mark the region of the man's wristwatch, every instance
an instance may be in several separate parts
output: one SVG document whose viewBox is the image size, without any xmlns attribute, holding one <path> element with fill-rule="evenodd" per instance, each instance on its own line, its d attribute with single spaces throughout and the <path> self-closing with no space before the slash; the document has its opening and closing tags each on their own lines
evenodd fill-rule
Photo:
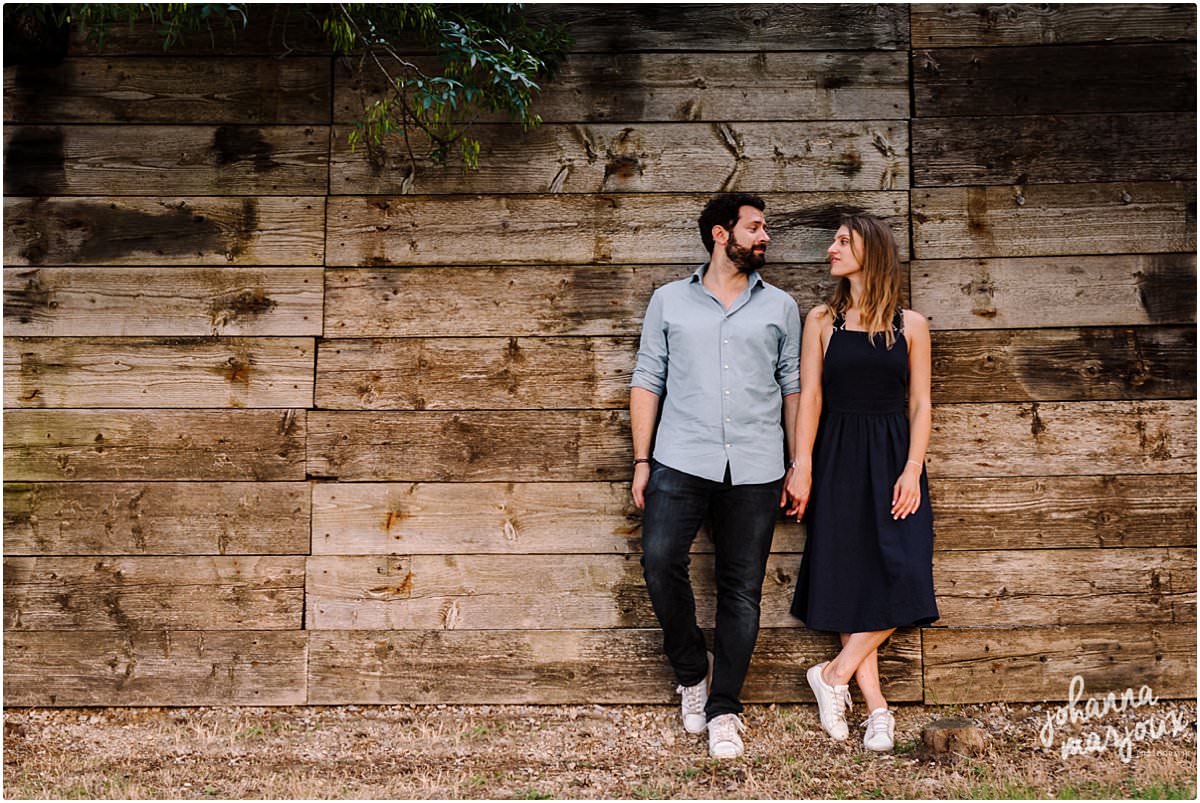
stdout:
<svg viewBox="0 0 1200 803">
<path fill-rule="evenodd" d="M 650 458 L 635 458 L 633 462 L 635 465 L 643 463 L 647 464 L 651 463 Z"/>
</svg>

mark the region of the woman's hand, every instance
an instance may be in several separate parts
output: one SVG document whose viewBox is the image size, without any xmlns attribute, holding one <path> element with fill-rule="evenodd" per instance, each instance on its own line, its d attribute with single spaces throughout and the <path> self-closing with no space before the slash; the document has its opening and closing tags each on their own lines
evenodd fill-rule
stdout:
<svg viewBox="0 0 1200 803">
<path fill-rule="evenodd" d="M 916 511 L 920 504 L 920 480 L 922 469 L 910 461 L 894 486 L 891 511 L 894 520 L 903 519 Z"/>
<path fill-rule="evenodd" d="M 785 493 L 791 500 L 791 506 L 785 511 L 785 516 L 790 517 L 794 515 L 798 521 L 802 518 L 808 503 L 812 484 L 812 478 L 811 467 L 805 467 L 797 465 L 790 473 L 785 489 Z"/>
<path fill-rule="evenodd" d="M 644 509 L 644 495 L 650 476 L 650 463 L 637 463 L 634 468 L 634 472 L 631 487 L 632 496 L 636 507 L 640 510 Z"/>
</svg>

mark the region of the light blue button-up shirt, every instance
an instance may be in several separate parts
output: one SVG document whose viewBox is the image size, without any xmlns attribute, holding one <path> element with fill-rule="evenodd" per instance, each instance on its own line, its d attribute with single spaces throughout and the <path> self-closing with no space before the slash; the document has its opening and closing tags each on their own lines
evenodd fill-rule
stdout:
<svg viewBox="0 0 1200 803">
<path fill-rule="evenodd" d="M 662 397 L 662 411 L 652 455 L 657 461 L 682 472 L 719 482 L 724 478 L 727 463 L 734 485 L 772 482 L 784 475 L 784 433 L 781 418 L 783 396 L 799 392 L 801 320 L 797 304 L 789 294 L 764 282 L 757 272 L 750 273 L 748 287 L 728 309 L 701 283 L 707 263 L 687 277 L 656 289 L 644 317 L 639 351 L 631 385 L 648 390 Z"/>
</svg>

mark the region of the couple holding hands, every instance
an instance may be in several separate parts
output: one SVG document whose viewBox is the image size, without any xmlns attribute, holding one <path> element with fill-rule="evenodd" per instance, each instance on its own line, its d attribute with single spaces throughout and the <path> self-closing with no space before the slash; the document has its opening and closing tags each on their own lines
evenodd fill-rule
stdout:
<svg viewBox="0 0 1200 803">
<path fill-rule="evenodd" d="M 897 248 L 888 224 L 870 215 L 846 216 L 828 249 L 831 275 L 840 279 L 830 299 L 808 312 L 803 328 L 795 299 L 760 278 L 769 239 L 762 200 L 751 194 L 735 193 L 713 197 L 699 217 L 700 235 L 712 258 L 689 277 L 657 288 L 647 308 L 631 387 L 631 423 L 634 453 L 633 499 L 644 512 L 642 565 L 649 595 L 664 635 L 664 649 L 678 679 L 684 729 L 708 734 L 710 756 L 727 759 L 743 753 L 740 693 L 758 634 L 761 590 L 778 511 L 806 519 L 807 537 L 791 611 L 811 629 L 838 632 L 842 646 L 835 658 L 807 669 L 823 729 L 836 741 L 848 738 L 849 678 L 855 677 L 869 710 L 863 741 L 869 750 L 888 751 L 894 744 L 894 720 L 880 687 L 876 650 L 897 627 L 928 624 L 938 618 L 932 575 L 933 526 L 923 461 L 931 432 L 929 328 L 921 314 L 901 308 L 901 275 Z M 697 622 L 688 568 L 690 547 L 703 521 L 708 520 L 715 550 L 716 622 L 711 653 Z"/>
</svg>

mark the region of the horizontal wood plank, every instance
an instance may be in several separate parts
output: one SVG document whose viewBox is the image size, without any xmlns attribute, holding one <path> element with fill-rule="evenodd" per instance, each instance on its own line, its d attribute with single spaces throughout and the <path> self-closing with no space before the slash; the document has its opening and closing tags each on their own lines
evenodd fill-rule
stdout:
<svg viewBox="0 0 1200 803">
<path fill-rule="evenodd" d="M 925 313 L 933 329 L 938 330 L 1184 324 L 1196 321 L 1196 258 L 1194 253 L 1099 256 L 1081 256 L 913 261 L 910 267 L 913 306 Z"/>
<path fill-rule="evenodd" d="M 1195 401 L 1099 402 L 1039 402 L 1016 404 L 963 404 L 935 406 L 928 460 L 930 475 L 956 477 L 1036 476 L 1050 474 L 1189 474 L 1195 472 L 1196 414 Z"/>
<path fill-rule="evenodd" d="M 1185 399 L 1196 397 L 1196 332 L 1193 326 L 1162 327 L 961 331 L 934 331 L 932 339 L 933 367 L 932 391 L 934 403 L 1060 400 Z"/>
<path fill-rule="evenodd" d="M 437 631 L 415 632 L 359 631 L 313 631 L 309 639 L 309 704 L 440 703 L 533 703 L 540 704 L 671 703 L 676 682 L 662 651 L 662 635 L 658 629 L 597 631 Z M 760 634 L 741 698 L 745 702 L 812 701 L 804 675 L 807 667 L 836 653 L 836 637 L 802 628 L 764 629 Z M 879 650 L 880 677 L 892 701 L 920 700 L 920 630 L 900 630 Z"/>
<path fill-rule="evenodd" d="M 1196 179 L 1196 114 L 1159 113 L 1155 114 L 1094 114 L 1065 116 L 1053 115 L 1009 117 L 944 117 L 912 120 L 913 183 L 918 186 L 935 187 L 975 185 L 1069 183 L 1121 181 L 1179 181 Z"/>
<path fill-rule="evenodd" d="M 648 3 L 624 5 L 530 5 L 529 18 L 534 24 L 555 23 L 565 25 L 573 39 L 575 52 L 650 50 L 772 51 L 777 50 L 855 50 L 900 49 L 908 47 L 908 13 L 904 6 L 875 4 L 729 4 L 725 5 Z"/>
<path fill-rule="evenodd" d="M 4 406 L 9 407 L 103 407 L 207 408 L 226 407 L 307 407 L 312 404 L 316 350 L 313 338 L 143 339 L 92 338 L 9 338 L 4 342 Z"/>
<path fill-rule="evenodd" d="M 615 411 L 394 412 L 316 411 L 309 414 L 308 471 L 314 477 L 354 481 L 481 482 L 626 480 L 630 474 L 627 413 Z M 931 476 L 956 477 L 1122 474 L 1193 474 L 1195 453 L 1195 401 L 1171 401 L 1046 402 L 936 405 L 933 414 L 933 434 L 927 457 Z"/>
<path fill-rule="evenodd" d="M 444 265 L 543 263 L 633 263 L 645 261 L 697 264 L 708 259 L 695 225 L 708 196 L 641 194 L 634 195 L 532 196 L 441 196 L 329 197 L 328 205 L 329 266 Z M 844 212 L 866 210 L 889 220 L 899 231 L 908 213 L 908 192 L 765 194 L 767 223 L 773 238 L 767 257 L 778 262 L 821 261 Z M 900 238 L 902 257 L 907 257 L 906 238 Z"/>
<path fill-rule="evenodd" d="M 308 415 L 308 473 L 315 478 L 334 478 L 344 481 L 576 481 L 621 479 L 628 476 L 631 462 L 627 411 L 527 411 L 439 413 L 411 412 L 311 411 Z"/>
<path fill-rule="evenodd" d="M 323 273 L 321 268 L 138 268 L 81 267 L 77 268 L 5 268 L 4 273 L 4 325 L 9 336 L 97 337 L 102 336 L 228 336 L 317 335 L 321 333 L 323 306 Z"/>
<path fill-rule="evenodd" d="M 1045 549 L 1052 548 L 1196 546 L 1196 476 L 1188 475 L 1006 477 L 1002 483 L 990 478 L 942 478 L 931 481 L 930 494 L 935 523 L 935 550 Z"/>
<path fill-rule="evenodd" d="M 133 123 L 263 125 L 328 125 L 330 118 L 331 81 L 328 58 L 293 55 L 283 59 L 251 57 L 187 57 L 175 52 L 163 56 L 160 45 L 157 53 L 139 57 L 122 56 L 120 50 L 110 50 L 100 59 L 70 57 L 53 66 L 18 65 L 4 67 L 4 121 L 27 123 Z"/>
<path fill-rule="evenodd" d="M 856 52 L 786 52 L 761 50 L 753 53 L 719 52 L 630 52 L 572 53 L 552 80 L 542 81 L 532 109 L 547 123 L 612 122 L 705 122 L 845 120 L 900 120 L 909 118 L 908 56 L 904 51 Z M 356 74 L 339 62 L 334 67 L 334 121 L 343 125 L 363 119 L 368 106 L 382 94 L 386 80 L 375 69 Z M 483 109 L 480 120 L 504 123 L 506 116 Z M 747 103 L 743 91 L 753 84 L 756 103 Z"/>
<path fill-rule="evenodd" d="M 326 270 L 324 333 L 331 338 L 374 337 L 461 337 L 574 335 L 579 336 L 640 336 L 641 320 L 654 288 L 690 275 L 691 266 L 640 265 L 627 267 L 585 266 L 560 267 L 348 269 Z M 765 280 L 793 295 L 803 314 L 835 288 L 827 264 L 769 264 L 761 271 Z M 520 299 L 521 315 L 513 315 L 507 299 Z"/>
<path fill-rule="evenodd" d="M 321 265 L 324 257 L 325 197 L 103 197 L 5 197 L 4 261 L 6 265 Z"/>
<path fill-rule="evenodd" d="M 300 480 L 305 478 L 305 409 L 273 410 L 163 411 L 65 410 L 5 410 L 4 472 L 6 481 L 82 480 Z"/>
<path fill-rule="evenodd" d="M 1089 3 L 1080 4 L 924 4 L 913 6 L 911 13 L 911 44 L 912 48 L 1042 45 L 1048 44 L 1193 41 L 1196 37 L 1196 13 L 1188 4 L 1143 3 L 1129 4 Z"/>
<path fill-rule="evenodd" d="M 362 340 L 325 340 L 320 344 L 317 361 L 316 406 L 323 409 L 393 409 L 416 410 L 489 409 L 627 408 L 629 387 L 638 344 L 631 338 L 511 338 L 417 338 Z"/>
<path fill-rule="evenodd" d="M 978 187 L 923 189 L 912 192 L 913 248 L 918 259 L 1013 256 L 1189 252 L 1196 249 L 1195 182 L 1135 182 L 1009 187 Z"/>
<path fill-rule="evenodd" d="M 298 556 L 272 557 L 163 557 L 126 556 L 120 557 L 6 557 L 4 561 L 4 624 L 6 633 L 23 630 L 296 630 L 303 626 L 305 559 Z"/>
<path fill-rule="evenodd" d="M 223 195 L 318 195 L 327 191 L 330 127 L 224 125 L 217 127 L 186 125 L 141 126 L 119 125 L 7 125 L 4 131 L 4 152 L 8 164 L 4 172 L 4 190 L 6 195 L 111 195 L 130 196 L 172 194 Z"/>
<path fill-rule="evenodd" d="M 397 141 L 377 147 L 351 149 L 346 137 L 351 128 L 334 129 L 329 180 L 333 194 L 482 193 L 716 192 L 720 191 L 783 192 L 815 186 L 827 191 L 903 190 L 908 187 L 908 128 L 903 122 L 873 121 L 785 123 L 721 122 L 708 123 L 543 125 L 525 133 L 516 125 L 485 125 L 472 128 L 471 133 L 482 142 L 478 170 L 464 171 L 460 164 L 437 165 L 429 159 L 427 139 L 411 138 L 414 153 L 421 154 L 414 166 L 404 142 Z"/>
<path fill-rule="evenodd" d="M 214 14 L 215 19 L 203 21 L 195 31 L 186 31 L 171 45 L 171 53 L 190 56 L 203 54 L 217 56 L 247 54 L 280 58 L 318 54 L 329 56 L 330 48 L 316 15 L 295 4 L 277 3 L 257 3 L 245 5 L 246 22 L 237 12 L 223 17 Z M 159 57 L 163 52 L 164 38 L 159 28 L 143 17 L 136 25 L 114 24 L 109 26 L 102 41 L 96 41 L 90 28 L 83 24 L 70 28 L 69 55 L 105 57 L 111 54 L 133 54 Z"/>
<path fill-rule="evenodd" d="M 632 502 L 628 482 L 550 482 L 546 483 L 317 483 L 313 485 L 312 554 L 356 555 L 373 554 L 622 554 L 641 551 L 641 515 Z M 780 519 L 775 528 L 773 549 L 779 552 L 800 552 L 804 546 L 803 526 Z M 711 541 L 703 530 L 693 543 L 693 552 L 713 552 Z"/>
<path fill-rule="evenodd" d="M 5 632 L 4 693 L 6 706 L 296 705 L 306 703 L 307 634 L 297 631 L 248 631 L 34 632 Z"/>
<path fill-rule="evenodd" d="M 1156 697 L 1194 699 L 1196 682 L 1196 627 L 1192 624 L 1098 624 L 1042 627 L 934 628 L 923 630 L 925 703 L 937 705 L 1000 701 L 1023 702 L 1067 700 L 1072 675 L 1079 674 L 1085 679 L 1085 697 L 1149 685 Z"/>
<path fill-rule="evenodd" d="M 639 555 L 421 555 L 315 556 L 307 559 L 305 628 L 316 630 L 425 630 L 566 629 L 653 627 L 657 622 L 646 590 Z M 761 627 L 796 628 L 801 623 L 789 613 L 801 556 L 790 553 L 770 556 L 763 585 Z M 715 586 L 712 554 L 698 554 L 691 561 L 691 577 L 696 594 L 697 616 L 702 626 L 713 627 L 715 612 Z"/>
<path fill-rule="evenodd" d="M 934 558 L 934 577 L 940 618 L 936 625 L 953 627 L 991 626 L 1002 621 L 1006 626 L 1168 622 L 1174 621 L 1176 607 L 1195 600 L 1195 550 L 1123 548 L 1115 549 L 1086 549 L 941 552 Z"/>
<path fill-rule="evenodd" d="M 1195 110 L 1195 43 L 1173 45 L 1153 44 L 1126 45 L 1109 43 L 1098 45 L 1014 47 L 968 47 L 960 49 L 923 50 L 913 53 L 913 101 L 916 118 L 1021 114 L 1032 115 L 1063 115 L 1094 112 L 1185 112 Z"/>
<path fill-rule="evenodd" d="M 4 554 L 9 555 L 212 555 L 308 554 L 310 542 L 310 490 L 307 482 L 290 483 L 56 482 L 4 484 Z"/>
</svg>

